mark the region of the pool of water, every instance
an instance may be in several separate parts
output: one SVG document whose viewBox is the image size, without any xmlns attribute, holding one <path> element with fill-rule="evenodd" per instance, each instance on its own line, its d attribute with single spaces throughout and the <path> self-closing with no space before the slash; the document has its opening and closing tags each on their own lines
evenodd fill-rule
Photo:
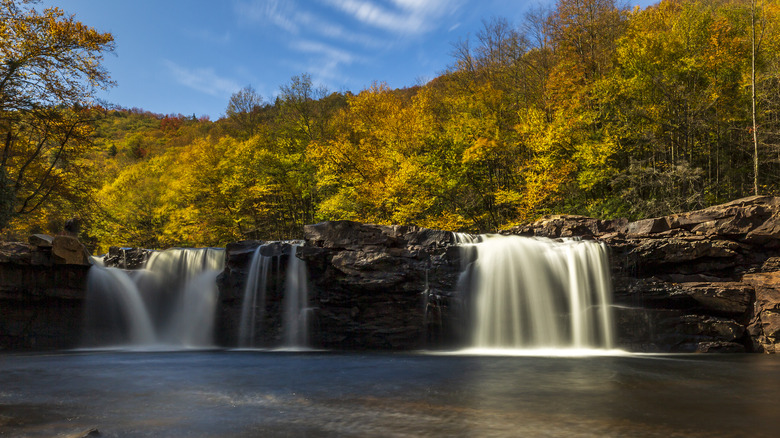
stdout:
<svg viewBox="0 0 780 438">
<path fill-rule="evenodd" d="M 780 357 L 760 355 L 625 355 L 590 357 L 513 356 L 233 351 L 161 352 L 79 352 L 48 354 L 0 354 L 0 437 L 77 437 L 95 429 L 104 437 L 331 437 L 415 437 L 419 436 L 492 437 L 627 437 L 776 437 L 780 415 Z"/>
</svg>

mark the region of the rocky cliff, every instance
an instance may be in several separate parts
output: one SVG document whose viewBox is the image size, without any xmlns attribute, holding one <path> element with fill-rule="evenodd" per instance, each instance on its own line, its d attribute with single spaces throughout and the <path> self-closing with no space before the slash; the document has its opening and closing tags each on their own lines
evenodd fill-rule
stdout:
<svg viewBox="0 0 780 438">
<path fill-rule="evenodd" d="M 623 220 L 605 221 L 579 216 L 550 216 L 528 225 L 507 230 L 503 233 L 556 239 L 572 237 L 601 240 L 610 247 L 615 291 L 614 298 L 619 347 L 634 351 L 680 352 L 777 352 L 780 333 L 780 197 L 751 197 L 693 212 L 633 222 Z M 334 349 L 395 349 L 446 348 L 465 345 L 469 324 L 468 297 L 458 290 L 458 278 L 475 254 L 460 249 L 453 233 L 410 226 L 384 226 L 338 221 L 305 226 L 305 240 L 295 256 L 306 262 L 310 282 L 309 299 L 305 306 L 313 317 L 309 322 L 314 347 Z M 83 303 L 89 260 L 82 245 L 70 238 L 35 235 L 28 244 L 6 243 L 0 244 L 0 348 L 67 348 L 77 346 L 83 324 Z M 263 334 L 250 342 L 253 347 L 278 346 L 282 339 L 282 305 L 287 268 L 294 253 L 292 243 L 248 241 L 227 245 L 225 271 L 219 276 L 220 300 L 217 322 L 217 343 L 226 346 L 238 346 L 245 287 L 251 259 L 258 246 L 269 263 L 265 294 L 252 308 L 254 332 Z M 107 264 L 127 268 L 141 267 L 149 252 L 117 247 L 106 259 Z"/>
<path fill-rule="evenodd" d="M 90 266 L 88 252 L 76 238 L 65 236 L 32 235 L 28 243 L 0 243 L 0 340 L 0 349 L 41 349 L 72 348 L 78 345 L 83 323 L 83 302 L 85 293 L 87 272 Z"/>
</svg>

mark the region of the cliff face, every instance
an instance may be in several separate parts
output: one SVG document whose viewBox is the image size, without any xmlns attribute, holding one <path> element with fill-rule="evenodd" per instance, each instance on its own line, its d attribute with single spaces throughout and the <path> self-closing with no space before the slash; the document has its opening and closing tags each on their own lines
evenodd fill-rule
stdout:
<svg viewBox="0 0 780 438">
<path fill-rule="evenodd" d="M 369 225 L 346 221 L 337 221 L 305 226 L 305 243 L 295 255 L 305 261 L 309 279 L 308 302 L 304 304 L 311 317 L 308 321 L 312 347 L 335 349 L 405 349 L 420 348 L 457 335 L 444 332 L 443 320 L 452 321 L 457 317 L 448 313 L 450 299 L 454 293 L 459 270 L 458 250 L 454 245 L 452 233 L 411 227 Z M 282 319 L 287 271 L 293 252 L 291 244 L 248 241 L 229 245 L 226 249 L 226 268 L 217 280 L 220 288 L 219 342 L 225 345 L 242 345 L 237 336 L 245 311 L 242 304 L 252 256 L 257 248 L 262 245 L 261 254 L 270 258 L 264 291 L 251 311 L 255 314 L 253 330 L 260 334 L 251 345 L 257 347 L 274 347 L 283 344 Z"/>
<path fill-rule="evenodd" d="M 326 348 L 371 349 L 406 349 L 437 345 L 446 340 L 456 340 L 458 333 L 450 328 L 457 326 L 458 315 L 450 304 L 455 293 L 460 264 L 459 253 L 454 244 L 452 233 L 415 227 L 366 225 L 345 221 L 322 223 L 305 227 L 306 244 L 301 255 L 309 270 L 314 304 L 317 309 L 322 346 Z"/>
<path fill-rule="evenodd" d="M 84 300 L 87 274 L 90 267 L 86 251 L 77 239 L 64 236 L 55 237 L 36 235 L 30 237 L 30 244 L 16 243 L 0 243 L 0 341 L 0 349 L 48 349 L 77 347 L 82 333 Z"/>
</svg>

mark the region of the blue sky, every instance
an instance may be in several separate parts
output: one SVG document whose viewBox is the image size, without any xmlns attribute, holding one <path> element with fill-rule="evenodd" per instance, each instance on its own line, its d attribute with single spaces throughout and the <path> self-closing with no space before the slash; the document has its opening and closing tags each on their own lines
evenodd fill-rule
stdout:
<svg viewBox="0 0 780 438">
<path fill-rule="evenodd" d="M 223 115 L 230 95 L 244 86 L 250 85 L 267 100 L 272 101 L 282 85 L 295 75 L 309 73 L 316 85 L 323 85 L 331 91 L 361 91 L 376 81 L 385 82 L 392 88 L 411 86 L 434 78 L 452 63 L 452 44 L 478 32 L 484 19 L 503 17 L 514 23 L 520 23 L 528 8 L 553 5 L 555 0 L 291 0 L 44 0 L 43 6 L 58 6 L 84 23 L 114 35 L 117 46 L 115 53 L 107 55 L 105 64 L 118 86 L 99 94 L 100 98 L 125 107 L 137 107 L 162 114 L 209 115 L 213 121 Z M 628 0 L 629 4 L 645 7 L 658 0 Z"/>
</svg>

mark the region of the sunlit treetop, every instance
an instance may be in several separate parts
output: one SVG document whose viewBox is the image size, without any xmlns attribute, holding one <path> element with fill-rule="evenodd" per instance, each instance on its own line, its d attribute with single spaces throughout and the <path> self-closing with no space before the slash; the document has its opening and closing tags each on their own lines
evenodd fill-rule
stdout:
<svg viewBox="0 0 780 438">
<path fill-rule="evenodd" d="M 102 33 L 77 21 L 74 16 L 66 16 L 62 10 L 56 7 L 40 10 L 36 8 L 37 0 L 0 0 L 0 111 L 32 109 L 43 106 L 67 106 L 88 104 L 97 89 L 104 89 L 114 84 L 102 63 L 104 54 L 114 50 L 114 39 L 110 33 Z"/>
</svg>

